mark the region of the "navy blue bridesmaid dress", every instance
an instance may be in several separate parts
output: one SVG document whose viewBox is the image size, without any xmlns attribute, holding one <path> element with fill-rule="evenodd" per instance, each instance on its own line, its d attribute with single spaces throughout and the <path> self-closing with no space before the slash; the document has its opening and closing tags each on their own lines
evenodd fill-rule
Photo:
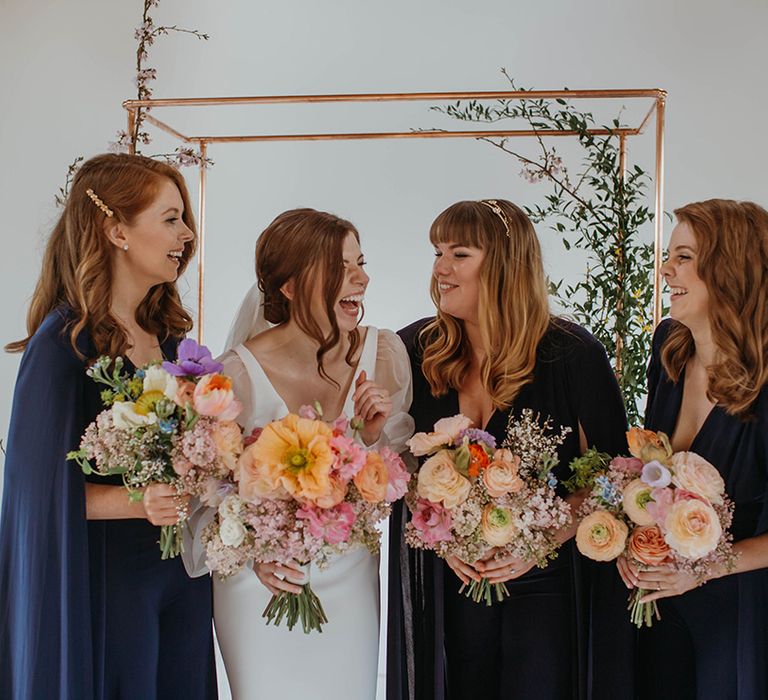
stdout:
<svg viewBox="0 0 768 700">
<path fill-rule="evenodd" d="M 403 548 L 401 538 L 405 515 L 401 510 L 391 521 L 388 662 L 388 699 L 409 698 L 443 700 L 522 698 L 557 700 L 588 697 L 590 564 L 578 554 L 572 540 L 564 545 L 558 557 L 544 569 L 535 568 L 507 585 L 511 597 L 490 607 L 475 603 L 459 593 L 460 581 L 444 562 L 431 553 Z M 486 428 L 501 444 L 510 413 L 518 416 L 524 407 L 552 420 L 556 426 L 569 426 L 572 430 L 559 450 L 558 479 L 569 477 L 568 463 L 580 453 L 578 424 L 582 425 L 589 445 L 616 455 L 625 445 L 626 418 L 618 386 L 602 345 L 584 329 L 565 320 L 555 319 L 539 344 L 533 380 L 522 388 L 510 410 L 494 412 Z M 438 419 L 459 413 L 459 397 L 455 389 L 440 397 L 434 397 L 421 370 L 419 331 L 426 325 L 424 319 L 400 331 L 411 358 L 414 381 L 412 412 L 418 431 L 430 431 Z"/>
<path fill-rule="evenodd" d="M 86 521 L 84 478 L 77 465 L 66 460 L 66 452 L 77 448 L 84 429 L 102 409 L 99 386 L 84 374 L 87 363 L 75 356 L 66 329 L 68 313 L 64 307 L 50 313 L 28 344 L 19 368 L 8 435 L 0 529 L 0 699 L 13 700 L 207 699 L 216 697 L 211 618 L 210 578 L 189 579 L 180 558 L 162 561 L 158 545 L 159 529 L 143 519 Z M 78 338 L 78 347 L 87 358 L 97 353 L 86 332 Z M 161 346 L 166 357 L 174 357 L 177 343 L 171 339 Z"/>
<path fill-rule="evenodd" d="M 640 630 L 638 678 L 641 698 L 688 700 L 762 700 L 768 697 L 768 568 L 714 579 L 682 595 L 659 600 L 661 619 L 652 628 Z M 736 541 L 768 532 L 768 387 L 763 387 L 750 420 L 743 421 L 729 414 L 720 406 L 714 406 L 689 448 L 716 466 L 724 479 L 727 493 L 736 505 L 731 531 Z M 646 419 L 646 428 L 673 435 L 682 401 L 684 374 L 676 384 L 670 380 L 661 363 L 661 350 L 664 340 L 676 322 L 667 320 L 656 331 L 648 374 L 649 392 Z M 650 671 L 658 668 L 670 669 L 661 673 Z"/>
</svg>

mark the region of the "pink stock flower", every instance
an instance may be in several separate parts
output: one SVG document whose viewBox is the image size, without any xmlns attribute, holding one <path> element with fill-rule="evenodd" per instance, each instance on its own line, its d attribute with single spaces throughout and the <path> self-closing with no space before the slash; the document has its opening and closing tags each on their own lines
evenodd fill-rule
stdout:
<svg viewBox="0 0 768 700">
<path fill-rule="evenodd" d="M 644 465 L 640 459 L 633 457 L 615 457 L 610 463 L 610 467 L 615 468 L 616 470 L 631 474 L 635 474 L 639 475 L 642 471 Z"/>
<path fill-rule="evenodd" d="M 654 488 L 651 492 L 651 499 L 645 506 L 646 511 L 663 530 L 666 518 L 675 498 L 674 489 L 666 488 Z"/>
<path fill-rule="evenodd" d="M 296 517 L 306 521 L 311 535 L 314 537 L 323 539 L 328 545 L 334 545 L 348 541 L 355 519 L 355 512 L 353 506 L 349 503 L 343 502 L 331 509 L 319 509 L 309 505 L 304 506 L 296 511 Z"/>
<path fill-rule="evenodd" d="M 385 501 L 391 503 L 404 496 L 407 490 L 411 476 L 408 472 L 406 467 L 399 455 L 389 448 L 385 447 L 379 451 L 388 469 L 388 483 Z"/>
<path fill-rule="evenodd" d="M 350 423 L 349 419 L 342 413 L 332 424 L 332 429 L 335 434 L 340 435 L 344 435 L 348 431 Z"/>
<path fill-rule="evenodd" d="M 333 473 L 346 482 L 355 477 L 365 464 L 366 460 L 366 452 L 362 446 L 353 439 L 340 435 L 334 434 L 330 441 L 330 444 L 335 456 L 331 471 Z"/>
<path fill-rule="evenodd" d="M 411 523 L 419 532 L 422 540 L 429 546 L 441 541 L 450 541 L 452 537 L 451 529 L 452 525 L 452 518 L 449 510 L 445 508 L 439 503 L 435 503 L 419 497 L 412 518 Z"/>
<path fill-rule="evenodd" d="M 193 402 L 195 410 L 202 415 L 217 417 L 223 420 L 233 420 L 241 411 L 242 407 L 235 397 L 230 377 L 219 374 L 205 375 L 196 386 L 194 392 Z"/>
</svg>

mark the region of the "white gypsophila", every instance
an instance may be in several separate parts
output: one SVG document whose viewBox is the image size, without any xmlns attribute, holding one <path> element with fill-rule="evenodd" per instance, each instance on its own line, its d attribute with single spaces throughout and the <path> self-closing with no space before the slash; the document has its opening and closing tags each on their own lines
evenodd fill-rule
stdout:
<svg viewBox="0 0 768 700">
<path fill-rule="evenodd" d="M 240 514 L 242 511 L 242 500 L 235 494 L 231 494 L 224 499 L 220 504 L 218 508 L 218 512 L 222 519 L 239 519 Z"/>
<path fill-rule="evenodd" d="M 238 520 L 234 518 L 224 518 L 220 524 L 219 535 L 223 544 L 229 547 L 237 547 L 243 542 L 246 532 L 244 525 Z"/>
<path fill-rule="evenodd" d="M 111 408 L 113 423 L 116 428 L 130 430 L 151 425 L 157 422 L 157 417 L 155 413 L 151 412 L 147 415 L 143 415 L 136 412 L 134 402 L 115 402 Z"/>
<path fill-rule="evenodd" d="M 169 373 L 159 365 L 154 365 L 146 368 L 143 384 L 143 392 L 156 391 L 161 391 L 169 400 L 174 400 L 178 389 L 178 383 L 175 377 Z"/>
</svg>

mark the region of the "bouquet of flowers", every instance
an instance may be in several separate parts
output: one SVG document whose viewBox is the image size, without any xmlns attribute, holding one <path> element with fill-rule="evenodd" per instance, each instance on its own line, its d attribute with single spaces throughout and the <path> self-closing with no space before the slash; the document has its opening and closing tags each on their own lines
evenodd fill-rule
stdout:
<svg viewBox="0 0 768 700">
<path fill-rule="evenodd" d="M 726 497 L 724 481 L 715 467 L 694 452 L 673 452 L 665 433 L 633 428 L 627 434 L 631 457 L 617 457 L 610 461 L 606 470 L 597 470 L 591 474 L 584 468 L 578 479 L 591 483 L 591 492 L 580 508 L 582 519 L 575 539 L 580 552 L 595 561 L 610 561 L 624 555 L 639 567 L 669 565 L 679 571 L 686 571 L 704 581 L 715 565 L 723 565 L 729 569 L 736 563 L 729 532 L 734 504 Z M 654 616 L 660 619 L 656 602 L 644 603 L 639 602 L 649 591 L 637 588 L 630 596 L 631 621 L 638 627 L 652 625 Z"/>
<path fill-rule="evenodd" d="M 231 471 L 243 449 L 241 431 L 234 419 L 242 409 L 234 395 L 231 379 L 221 373 L 223 366 L 213 360 L 209 350 L 189 338 L 179 344 L 177 361 L 151 364 L 137 370 L 131 375 L 125 371 L 122 358 L 101 357 L 86 372 L 93 380 L 108 387 L 100 394 L 106 408 L 86 429 L 78 450 L 70 452 L 66 457 L 77 462 L 86 474 L 121 475 L 131 501 L 141 500 L 143 488 L 152 483 L 172 484 L 180 495 L 204 495 Z M 187 511 L 180 506 L 178 523 L 161 527 L 160 547 L 163 559 L 177 556 L 182 550 L 182 526 Z"/>
<path fill-rule="evenodd" d="M 328 565 L 332 556 L 362 545 L 375 555 L 380 545 L 379 523 L 390 515 L 391 503 L 404 496 L 410 476 L 400 457 L 389 448 L 367 449 L 347 434 L 351 425 L 343 415 L 331 425 L 321 420 L 321 410 L 302 407 L 300 414 L 290 414 L 255 431 L 240 459 L 234 476 L 238 490 L 223 496 L 215 520 L 203 530 L 208 567 L 223 579 L 236 573 L 251 561 L 302 565 L 305 573 L 301 594 L 282 592 L 272 597 L 263 614 L 268 623 L 281 624 L 284 618 L 290 630 L 300 621 L 304 632 L 321 631 L 327 617 L 309 582 L 309 564 L 313 563 L 321 569 Z"/>
<path fill-rule="evenodd" d="M 413 547 L 433 550 L 441 559 L 453 555 L 468 563 L 474 562 L 495 550 L 497 556 L 509 555 L 531 561 L 542 567 L 557 554 L 558 544 L 553 533 L 570 522 L 570 506 L 554 492 L 557 481 L 551 472 L 557 463 L 556 450 L 571 429 L 565 428 L 558 434 L 553 434 L 550 420 L 540 423 L 527 408 L 518 420 L 510 417 L 504 441 L 498 450 L 495 438 L 486 432 L 471 427 L 471 421 L 462 414 L 437 421 L 432 433 L 418 433 L 407 443 L 415 456 L 429 456 L 422 465 L 406 499 L 413 517 L 406 527 L 406 542 Z M 491 605 L 494 597 L 500 602 L 508 593 L 505 584 L 491 584 L 484 578 L 470 583 L 466 595 L 476 601 Z"/>
</svg>

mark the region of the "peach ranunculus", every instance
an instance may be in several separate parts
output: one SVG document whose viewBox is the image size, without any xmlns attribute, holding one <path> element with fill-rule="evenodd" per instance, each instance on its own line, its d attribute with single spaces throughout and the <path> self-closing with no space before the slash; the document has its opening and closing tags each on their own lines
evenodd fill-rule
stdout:
<svg viewBox="0 0 768 700">
<path fill-rule="evenodd" d="M 213 440 L 220 458 L 222 462 L 230 471 L 235 472 L 237 465 L 237 461 L 243 449 L 242 432 L 238 424 L 233 421 L 217 421 L 213 429 Z"/>
<path fill-rule="evenodd" d="M 502 547 L 510 543 L 514 537 L 516 530 L 513 520 L 512 515 L 509 510 L 490 503 L 483 510 L 481 521 L 481 528 L 483 537 L 487 543 L 494 547 Z"/>
<path fill-rule="evenodd" d="M 467 499 L 471 489 L 471 482 L 456 470 L 450 452 L 446 450 L 441 450 L 424 462 L 418 473 L 417 482 L 417 491 L 419 496 L 430 501 L 442 503 L 446 508 L 453 508 L 462 503 Z"/>
<path fill-rule="evenodd" d="M 325 509 L 333 508 L 344 500 L 347 493 L 347 483 L 341 479 L 331 476 L 330 479 L 330 489 L 329 494 L 316 498 L 314 502 L 318 508 Z"/>
<path fill-rule="evenodd" d="M 678 452 L 672 457 L 673 484 L 678 487 L 702 496 L 711 502 L 719 505 L 723 503 L 723 495 L 725 491 L 725 484 L 723 478 L 714 466 L 696 453 L 690 452 Z"/>
<path fill-rule="evenodd" d="M 640 459 L 645 463 L 656 460 L 666 465 L 669 464 L 673 453 L 669 440 L 666 434 L 662 432 L 657 432 L 634 427 L 629 430 L 626 434 L 630 453 L 635 457 Z"/>
<path fill-rule="evenodd" d="M 646 510 L 646 506 L 652 499 L 651 493 L 653 488 L 638 478 L 628 483 L 624 488 L 622 495 L 622 504 L 625 514 L 636 524 L 642 526 L 650 526 L 655 524 L 655 518 Z"/>
<path fill-rule="evenodd" d="M 187 404 L 193 405 L 194 395 L 196 384 L 190 381 L 180 380 L 177 383 L 177 390 L 173 401 L 180 407 L 185 408 Z"/>
<path fill-rule="evenodd" d="M 630 534 L 627 545 L 628 554 L 641 563 L 651 566 L 663 564 L 669 559 L 670 550 L 661 531 L 656 525 L 652 526 L 641 526 L 634 529 Z"/>
<path fill-rule="evenodd" d="M 665 542 L 683 557 L 693 560 L 700 559 L 715 550 L 722 534 L 722 528 L 718 515 L 710 504 L 697 499 L 686 499 L 674 503 L 669 510 L 665 523 Z"/>
<path fill-rule="evenodd" d="M 371 503 L 377 503 L 383 501 L 386 497 L 388 482 L 388 470 L 386 465 L 380 454 L 372 451 L 366 455 L 366 460 L 363 466 L 353 478 L 354 483 L 364 500 Z"/>
<path fill-rule="evenodd" d="M 220 418 L 222 420 L 232 420 L 242 411 L 242 406 L 235 397 L 231 379 L 225 375 L 217 374 L 205 375 L 196 386 L 193 395 L 193 405 L 195 410 L 202 415 Z"/>
<path fill-rule="evenodd" d="M 293 413 L 280 420 L 272 422 L 265 427 L 257 440 L 245 450 L 239 462 L 240 488 L 242 495 L 253 493 L 263 496 L 279 497 L 280 487 L 296 499 L 312 501 L 330 494 L 332 487 L 330 480 L 330 471 L 333 464 L 334 455 L 330 445 L 333 430 L 323 422 L 301 418 Z"/>
<path fill-rule="evenodd" d="M 606 510 L 597 510 L 587 516 L 581 521 L 576 534 L 576 541 L 579 551 L 588 558 L 598 561 L 610 561 L 615 559 L 624 551 L 628 532 L 627 526 Z"/>
<path fill-rule="evenodd" d="M 491 463 L 481 474 L 487 493 L 494 498 L 519 491 L 524 485 L 522 480 L 518 475 L 520 460 L 519 456 L 515 455 L 508 449 L 498 449 L 494 454 Z"/>
<path fill-rule="evenodd" d="M 451 445 L 457 440 L 461 432 L 471 427 L 472 421 L 468 418 L 460 414 L 455 416 L 439 420 L 435 424 L 433 432 L 427 433 L 423 432 L 417 433 L 406 443 L 414 456 L 424 456 L 444 447 Z"/>
</svg>

